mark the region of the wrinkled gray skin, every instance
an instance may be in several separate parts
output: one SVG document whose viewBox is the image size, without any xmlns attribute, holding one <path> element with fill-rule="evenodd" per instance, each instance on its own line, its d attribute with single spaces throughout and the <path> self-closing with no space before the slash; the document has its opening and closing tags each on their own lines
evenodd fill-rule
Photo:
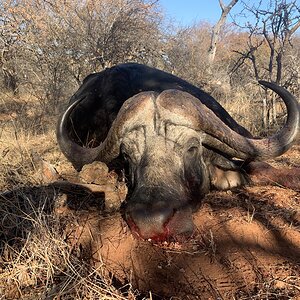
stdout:
<svg viewBox="0 0 300 300">
<path fill-rule="evenodd" d="M 240 166 L 254 160 L 265 160 L 283 153 L 291 146 L 299 131 L 299 105 L 293 96 L 284 89 L 271 83 L 261 82 L 264 86 L 272 89 L 281 96 L 287 106 L 288 116 L 286 124 L 278 134 L 266 139 L 253 139 L 248 131 L 236 123 L 222 107 L 209 95 L 179 78 L 167 73 L 140 64 L 123 64 L 96 74 L 88 76 L 80 88 L 71 99 L 69 107 L 59 120 L 57 130 L 57 138 L 62 151 L 78 171 L 85 164 L 98 160 L 108 163 L 120 159 L 129 168 L 128 177 L 130 188 L 124 211 L 124 217 L 135 235 L 145 239 L 160 240 L 167 240 L 189 234 L 193 232 L 192 212 L 198 208 L 204 195 L 213 188 L 228 189 L 245 184 L 248 176 Z M 96 145 L 92 148 L 86 148 L 81 144 Z M 240 159 L 237 164 L 234 158 Z"/>
</svg>

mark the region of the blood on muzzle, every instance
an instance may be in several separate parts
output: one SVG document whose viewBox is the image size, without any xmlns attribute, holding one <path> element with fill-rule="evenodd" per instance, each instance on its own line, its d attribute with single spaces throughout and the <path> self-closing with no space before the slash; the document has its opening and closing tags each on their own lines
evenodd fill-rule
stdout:
<svg viewBox="0 0 300 300">
<path fill-rule="evenodd" d="M 171 198 L 169 201 L 165 200 L 158 200 L 151 203 L 135 202 L 128 204 L 125 211 L 125 218 L 133 234 L 138 237 L 144 239 L 150 239 L 154 241 L 165 241 L 176 240 L 180 237 L 187 237 L 191 236 L 194 230 L 194 225 L 192 221 L 192 211 L 188 208 L 176 208 L 172 203 Z"/>
</svg>

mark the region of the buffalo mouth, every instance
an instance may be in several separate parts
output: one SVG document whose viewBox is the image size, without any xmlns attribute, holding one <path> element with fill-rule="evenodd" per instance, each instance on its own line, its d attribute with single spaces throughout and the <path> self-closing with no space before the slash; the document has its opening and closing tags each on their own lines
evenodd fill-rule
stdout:
<svg viewBox="0 0 300 300">
<path fill-rule="evenodd" d="M 154 243 L 163 242 L 181 242 L 186 240 L 192 237 L 195 231 L 195 227 L 192 218 L 192 211 L 179 211 L 175 212 L 169 220 L 161 226 L 155 223 L 151 224 L 146 224 L 141 226 L 141 224 L 137 225 L 133 219 L 129 216 L 125 219 L 134 237 L 138 239 L 147 240 Z"/>
<path fill-rule="evenodd" d="M 149 188 L 134 192 L 132 197 L 125 204 L 123 216 L 129 227 L 134 237 L 144 240 L 155 242 L 175 242 L 185 240 L 192 236 L 195 230 L 192 215 L 193 211 L 191 206 L 185 198 L 176 194 L 168 193 L 168 198 L 161 197 L 162 193 L 161 187 Z"/>
</svg>

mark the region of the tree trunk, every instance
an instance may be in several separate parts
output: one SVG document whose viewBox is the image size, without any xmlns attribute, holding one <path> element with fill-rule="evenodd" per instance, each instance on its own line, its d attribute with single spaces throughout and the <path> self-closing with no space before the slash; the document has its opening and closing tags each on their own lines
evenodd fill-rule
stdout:
<svg viewBox="0 0 300 300">
<path fill-rule="evenodd" d="M 225 6 L 222 0 L 218 0 L 222 11 L 221 16 L 219 20 L 213 29 L 210 46 L 208 52 L 209 64 L 212 65 L 214 61 L 218 42 L 220 33 L 222 28 L 225 23 L 228 14 L 232 8 L 238 1 L 239 0 L 232 0 L 229 4 L 228 6 Z"/>
</svg>

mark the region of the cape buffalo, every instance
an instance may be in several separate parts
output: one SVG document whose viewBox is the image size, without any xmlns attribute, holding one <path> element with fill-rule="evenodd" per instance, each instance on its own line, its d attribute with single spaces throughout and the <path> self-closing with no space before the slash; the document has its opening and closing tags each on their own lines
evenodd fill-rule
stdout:
<svg viewBox="0 0 300 300">
<path fill-rule="evenodd" d="M 109 163 L 118 159 L 128 168 L 128 182 L 130 189 L 124 208 L 124 216 L 133 233 L 143 239 L 162 240 L 176 239 L 193 231 L 192 212 L 198 208 L 204 195 L 212 189 L 228 189 L 245 184 L 248 178 L 243 166 L 252 161 L 261 161 L 281 155 L 293 144 L 299 131 L 299 104 L 287 90 L 272 83 L 260 81 L 262 85 L 275 91 L 282 99 L 286 105 L 288 114 L 286 123 L 278 133 L 268 138 L 256 139 L 244 128 L 235 121 L 216 100 L 202 90 L 175 76 L 154 68 L 134 63 L 126 63 L 86 76 L 82 85 L 72 97 L 68 108 L 59 119 L 57 130 L 57 137 L 60 149 L 77 170 L 94 161 Z"/>
</svg>

